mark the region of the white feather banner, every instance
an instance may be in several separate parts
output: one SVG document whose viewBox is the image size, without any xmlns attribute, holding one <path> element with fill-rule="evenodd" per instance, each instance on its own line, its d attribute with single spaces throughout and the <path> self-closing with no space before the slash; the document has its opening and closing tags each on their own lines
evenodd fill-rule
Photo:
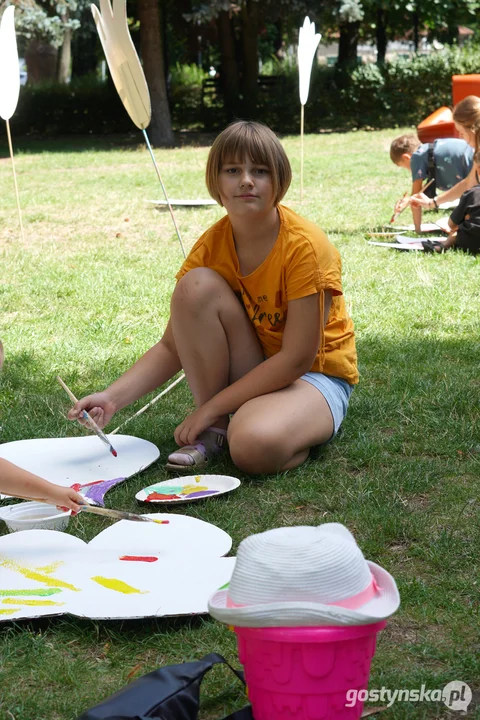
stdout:
<svg viewBox="0 0 480 720">
<path fill-rule="evenodd" d="M 14 19 L 14 13 L 15 9 L 13 5 L 6 8 L 3 14 L 0 24 L 0 116 L 5 120 L 9 120 L 14 113 L 16 109 L 18 101 L 20 88 L 20 76 Z"/>
<path fill-rule="evenodd" d="M 112 5 L 110 0 L 100 0 L 100 12 L 95 5 L 91 5 L 91 9 L 111 75 L 117 91 L 127 112 L 134 123 L 142 131 L 167 203 L 184 258 L 186 254 L 181 235 L 157 164 L 147 135 L 146 130 L 151 120 L 151 106 L 149 90 L 141 64 L 131 38 L 128 26 L 126 10 L 126 0 L 113 0 Z"/>
<path fill-rule="evenodd" d="M 114 84 L 121 99 L 130 117 L 136 126 L 143 130 L 149 125 L 151 118 L 151 108 L 149 92 L 144 73 L 130 35 L 128 27 L 126 11 L 126 0 L 113 0 L 113 7 L 108 0 L 100 0 L 100 12 L 95 5 L 91 6 L 92 12 Z"/>
<path fill-rule="evenodd" d="M 321 38 L 321 34 L 315 34 L 315 24 L 306 16 L 304 22 L 299 32 L 298 53 L 299 83 L 300 104 L 305 105 L 308 99 L 312 64 L 317 48 Z"/>
</svg>

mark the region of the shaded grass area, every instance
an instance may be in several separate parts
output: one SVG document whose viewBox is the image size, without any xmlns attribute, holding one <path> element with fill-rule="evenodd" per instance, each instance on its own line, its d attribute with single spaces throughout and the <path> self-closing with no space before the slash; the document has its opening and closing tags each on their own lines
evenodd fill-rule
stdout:
<svg viewBox="0 0 480 720">
<path fill-rule="evenodd" d="M 480 490 L 478 261 L 452 252 L 440 257 L 391 251 L 367 245 L 364 233 L 388 221 L 394 201 L 408 188 L 409 178 L 389 162 L 387 148 L 395 132 L 336 134 L 305 137 L 304 203 L 299 203 L 299 138 L 283 139 L 292 162 L 295 180 L 284 202 L 324 228 L 343 256 L 345 296 L 356 326 L 361 381 L 354 393 L 341 436 L 296 471 L 251 480 L 238 473 L 228 459 L 217 462 L 211 470 L 239 476 L 243 485 L 229 496 L 181 507 L 178 511 L 218 525 L 233 537 L 232 555 L 246 535 L 282 525 L 343 522 L 354 532 L 367 558 L 384 566 L 397 578 L 403 606 L 380 636 L 371 676 L 371 688 L 440 688 L 457 678 L 480 692 L 479 571 L 480 528 L 478 499 Z M 20 241 L 9 161 L 0 162 L 0 263 L 0 329 L 6 352 L 6 366 L 0 377 L 0 441 L 83 434 L 83 429 L 64 420 L 69 401 L 54 379 L 59 373 L 77 396 L 105 387 L 160 338 L 168 318 L 169 298 L 182 257 L 168 212 L 157 211 L 145 201 L 162 197 L 148 154 L 139 144 L 117 148 L 91 138 L 84 152 L 69 152 L 65 143 L 19 147 L 16 159 L 26 241 Z M 236 663 L 235 637 L 229 630 L 207 617 L 115 622 L 97 622 L 67 617 L 0 625 L 0 717 L 21 720 L 70 720 L 138 675 L 160 666 L 193 659 L 215 650 Z M 124 431 L 150 440 L 160 447 L 161 461 L 107 494 L 106 506 L 139 511 L 135 492 L 168 476 L 161 465 L 174 446 L 172 431 L 193 406 L 186 383 L 182 383 L 153 408 L 126 427 Z M 155 152 L 170 197 L 207 197 L 203 176 L 208 147 L 201 146 Z M 217 719 L 246 703 L 240 683 L 219 667 L 204 679 L 202 718 Z M 224 213 L 218 207 L 175 211 L 186 247 Z M 379 717 L 400 719 L 456 717 L 443 705 L 397 703 Z M 94 516 L 72 519 L 68 531 L 88 542 L 110 523 Z M 145 398 L 113 418 L 113 428 L 144 404 Z M 480 715 L 472 704 L 470 716 Z M 408 210 L 400 220 L 409 223 Z"/>
</svg>

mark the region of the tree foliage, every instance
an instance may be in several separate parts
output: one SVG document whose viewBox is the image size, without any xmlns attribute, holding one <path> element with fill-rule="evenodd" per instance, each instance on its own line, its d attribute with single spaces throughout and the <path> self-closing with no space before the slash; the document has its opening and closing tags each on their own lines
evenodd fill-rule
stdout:
<svg viewBox="0 0 480 720">
<path fill-rule="evenodd" d="M 67 30 L 74 31 L 80 27 L 78 16 L 82 8 L 90 4 L 85 0 L 20 0 L 16 3 L 15 25 L 17 34 L 27 40 L 35 39 L 48 43 L 57 49 L 62 46 Z"/>
</svg>

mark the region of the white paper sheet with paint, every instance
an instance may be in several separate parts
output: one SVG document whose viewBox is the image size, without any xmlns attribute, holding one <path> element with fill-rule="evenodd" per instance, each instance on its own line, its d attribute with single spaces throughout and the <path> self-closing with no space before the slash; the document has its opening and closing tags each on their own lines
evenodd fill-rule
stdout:
<svg viewBox="0 0 480 720">
<path fill-rule="evenodd" d="M 158 448 L 151 442 L 136 437 L 125 435 L 116 435 L 112 437 L 118 456 L 114 458 L 96 436 L 85 436 L 66 438 L 52 438 L 21 440 L 0 445 L 0 457 L 8 460 L 22 468 L 60 485 L 68 487 L 76 483 L 83 485 L 93 482 L 106 481 L 104 487 L 94 486 L 83 490 L 93 501 L 103 505 L 103 495 L 113 484 L 114 479 L 121 482 L 151 465 L 160 455 Z"/>
<path fill-rule="evenodd" d="M 184 516 L 155 514 L 151 517 L 171 519 L 169 525 L 153 526 L 122 521 L 104 531 L 88 544 L 75 537 L 54 531 L 32 530 L 0 537 L 0 621 L 68 613 L 77 616 L 101 619 L 113 619 L 206 613 L 208 596 L 231 578 L 235 558 L 220 557 L 231 548 L 231 538 L 222 530 L 205 522 Z M 151 528 L 162 538 L 161 547 L 151 541 Z"/>
<path fill-rule="evenodd" d="M 161 526 L 151 523 L 134 523 L 124 520 L 114 523 L 90 541 L 89 546 L 92 550 L 100 552 L 114 552 L 118 554 L 158 554 L 160 558 L 173 559 L 179 563 L 187 558 L 218 557 L 226 555 L 230 550 L 232 543 L 230 536 L 218 527 L 204 521 L 185 515 L 169 513 L 154 513 L 147 516 L 169 521 L 169 525 Z"/>
</svg>

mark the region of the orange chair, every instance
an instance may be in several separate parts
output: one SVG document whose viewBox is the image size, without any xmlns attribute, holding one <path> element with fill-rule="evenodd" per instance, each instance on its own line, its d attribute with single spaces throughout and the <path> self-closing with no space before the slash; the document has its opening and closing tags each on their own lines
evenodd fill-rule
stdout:
<svg viewBox="0 0 480 720">
<path fill-rule="evenodd" d="M 452 98 L 454 106 L 466 97 L 470 95 L 475 95 L 480 97 L 480 74 L 471 74 L 467 75 L 452 75 Z"/>
<path fill-rule="evenodd" d="M 429 143 L 439 138 L 459 137 L 455 129 L 451 108 L 444 106 L 435 111 L 420 123 L 417 127 L 417 132 L 419 139 L 422 143 Z"/>
</svg>

